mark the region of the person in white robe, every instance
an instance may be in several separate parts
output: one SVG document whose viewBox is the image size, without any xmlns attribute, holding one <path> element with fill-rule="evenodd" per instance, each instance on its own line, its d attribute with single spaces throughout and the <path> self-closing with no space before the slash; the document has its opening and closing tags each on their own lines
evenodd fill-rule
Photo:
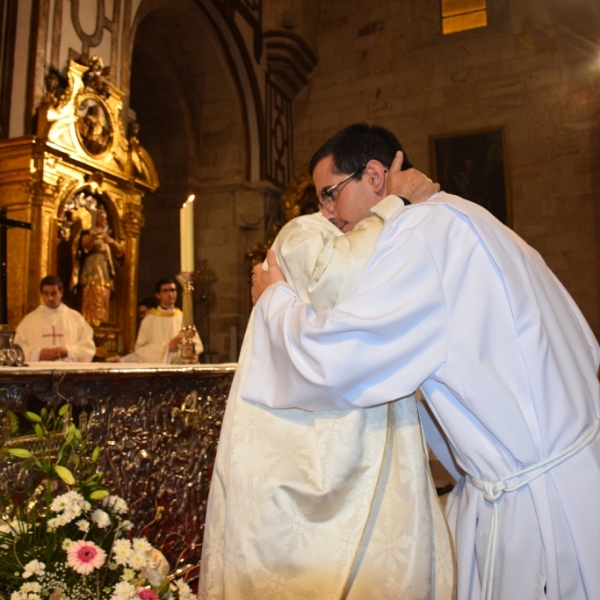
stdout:
<svg viewBox="0 0 600 600">
<path fill-rule="evenodd" d="M 245 336 L 222 427 L 208 503 L 198 597 L 203 600 L 258 598 L 305 598 L 452 599 L 455 590 L 452 542 L 430 474 L 414 395 L 378 407 L 314 413 L 297 410 L 276 411 L 242 400 L 239 394 L 248 373 L 252 343 L 252 317 Z M 347 236 L 320 214 L 296 218 L 283 227 L 274 244 L 282 268 L 298 294 L 316 307 L 331 306 L 352 292 L 369 257 L 383 221 L 378 216 L 365 219 Z M 281 376 L 279 394 L 284 396 L 290 391 Z M 392 198 L 387 209 L 393 213 L 400 200 Z"/>
<path fill-rule="evenodd" d="M 181 334 L 183 319 L 183 312 L 174 306 L 178 295 L 175 283 L 172 279 L 164 278 L 156 283 L 156 296 L 159 302 L 159 307 L 150 309 L 142 321 L 141 321 L 133 355 L 128 358 L 126 362 L 156 363 L 171 363 L 176 355 L 182 340 Z M 202 354 L 203 346 L 197 331 L 194 336 L 194 344 L 196 355 Z"/>
<path fill-rule="evenodd" d="M 537 252 L 482 207 L 441 191 L 425 203 L 403 207 L 387 219 L 356 293 L 331 309 L 316 312 L 284 281 L 271 255 L 269 272 L 257 273 L 256 286 L 272 283 L 255 306 L 252 359 L 241 397 L 277 409 L 299 408 L 313 411 L 373 407 L 420 387 L 449 444 L 453 458 L 463 472 L 447 504 L 447 515 L 455 538 L 458 573 L 457 597 L 461 600 L 515 600 L 588 600 L 599 597 L 600 577 L 596 556 L 600 529 L 600 438 L 599 345 L 577 306 Z M 403 174 L 392 170 L 387 177 L 398 181 Z"/>
<path fill-rule="evenodd" d="M 63 290 L 63 282 L 56 276 L 47 276 L 40 281 L 40 290 L 43 303 L 33 311 L 25 316 L 16 329 L 14 343 L 21 347 L 27 362 L 53 361 L 74 362 L 91 362 L 96 352 L 96 348 L 93 339 L 93 330 L 80 313 L 68 307 L 62 303 Z"/>
</svg>

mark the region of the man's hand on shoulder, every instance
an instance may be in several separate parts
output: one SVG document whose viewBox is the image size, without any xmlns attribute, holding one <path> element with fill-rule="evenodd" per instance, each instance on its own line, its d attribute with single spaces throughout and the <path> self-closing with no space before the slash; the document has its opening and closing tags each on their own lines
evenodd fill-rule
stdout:
<svg viewBox="0 0 600 600">
<path fill-rule="evenodd" d="M 440 184 L 434 183 L 421 172 L 413 168 L 401 172 L 401 167 L 404 157 L 402 152 L 398 151 L 390 168 L 387 179 L 387 194 L 393 194 L 407 199 L 413 204 L 426 201 L 434 194 L 440 191 Z"/>
<path fill-rule="evenodd" d="M 257 265 L 253 268 L 252 285 L 252 290 L 251 292 L 253 304 L 257 302 L 260 297 L 269 286 L 280 281 L 285 281 L 285 277 L 277 263 L 275 253 L 272 249 L 267 252 L 267 260 L 268 270 L 265 270 L 262 263 Z"/>
</svg>

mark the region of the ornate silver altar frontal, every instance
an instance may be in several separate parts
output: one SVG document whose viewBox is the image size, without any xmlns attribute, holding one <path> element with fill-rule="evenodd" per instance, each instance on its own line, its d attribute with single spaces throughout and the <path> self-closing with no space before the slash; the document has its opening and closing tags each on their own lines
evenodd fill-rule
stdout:
<svg viewBox="0 0 600 600">
<path fill-rule="evenodd" d="M 9 408 L 18 414 L 28 409 L 38 413 L 42 406 L 57 407 L 67 402 L 73 407 L 73 417 L 76 422 L 83 411 L 87 414 L 89 438 L 103 449 L 99 468 L 105 473 L 103 484 L 128 502 L 135 535 L 145 535 L 153 545 L 164 553 L 173 569 L 184 569 L 199 565 L 209 487 L 225 405 L 235 370 L 235 365 L 197 366 L 146 368 L 53 369 L 41 370 L 22 368 L 7 369 L 0 372 L 0 420 Z M 10 482 L 2 480 L 14 476 L 4 462 L 5 470 L 0 464 L 0 486 Z"/>
</svg>

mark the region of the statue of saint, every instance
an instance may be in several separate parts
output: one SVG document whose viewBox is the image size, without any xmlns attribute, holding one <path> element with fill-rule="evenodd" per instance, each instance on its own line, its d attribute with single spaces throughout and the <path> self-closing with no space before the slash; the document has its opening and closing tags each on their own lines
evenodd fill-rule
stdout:
<svg viewBox="0 0 600 600">
<path fill-rule="evenodd" d="M 95 326 L 109 323 L 109 304 L 111 292 L 114 288 L 115 263 L 119 264 L 124 255 L 123 246 L 111 236 L 111 231 L 108 226 L 107 213 L 103 208 L 96 211 L 95 224 L 89 229 L 81 232 L 78 252 L 79 264 L 79 273 L 78 282 L 81 292 L 81 313 L 88 322 Z"/>
</svg>

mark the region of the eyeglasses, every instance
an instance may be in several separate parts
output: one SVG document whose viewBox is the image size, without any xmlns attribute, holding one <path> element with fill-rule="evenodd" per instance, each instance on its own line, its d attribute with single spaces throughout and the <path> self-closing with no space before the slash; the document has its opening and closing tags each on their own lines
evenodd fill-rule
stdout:
<svg viewBox="0 0 600 600">
<path fill-rule="evenodd" d="M 350 180 L 357 175 L 366 168 L 366 164 L 354 172 L 350 174 L 346 177 L 337 183 L 333 185 L 323 189 L 320 195 L 319 199 L 319 203 L 321 207 L 326 208 L 335 200 L 335 191 L 341 186 Z"/>
</svg>

